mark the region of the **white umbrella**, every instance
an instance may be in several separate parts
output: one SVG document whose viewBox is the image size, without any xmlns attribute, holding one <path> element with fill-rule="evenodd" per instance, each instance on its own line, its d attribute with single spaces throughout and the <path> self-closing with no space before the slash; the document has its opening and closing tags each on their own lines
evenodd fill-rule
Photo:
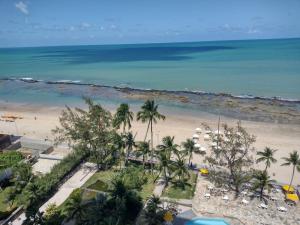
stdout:
<svg viewBox="0 0 300 225">
<path fill-rule="evenodd" d="M 212 142 L 211 145 L 211 146 L 216 147 L 217 145 L 217 143 L 216 142 Z"/>
<path fill-rule="evenodd" d="M 211 137 L 207 134 L 204 135 L 204 140 L 209 140 L 210 138 Z"/>
<path fill-rule="evenodd" d="M 193 137 L 193 139 L 199 139 L 199 135 L 198 134 L 194 134 Z"/>
<path fill-rule="evenodd" d="M 248 204 L 250 202 L 245 199 L 242 199 L 241 203 L 242 202 L 244 204 Z"/>
<path fill-rule="evenodd" d="M 202 129 L 201 131 L 201 128 L 197 127 L 199 128 L 196 128 L 195 130 L 197 133 L 201 133 Z"/>
<path fill-rule="evenodd" d="M 201 145 L 198 143 L 193 145 L 195 146 L 193 147 L 200 148 L 201 148 Z"/>
<path fill-rule="evenodd" d="M 221 134 L 223 133 L 219 130 L 215 130 L 214 133 L 217 134 Z"/>
<path fill-rule="evenodd" d="M 200 147 L 201 152 L 202 151 L 206 151 L 207 149 L 204 147 Z"/>
<path fill-rule="evenodd" d="M 212 133 L 211 130 L 205 130 L 205 133 L 208 134 Z"/>
<path fill-rule="evenodd" d="M 226 194 L 225 197 L 224 195 L 222 199 L 226 201 L 230 200 L 229 199 L 229 198 Z"/>
</svg>

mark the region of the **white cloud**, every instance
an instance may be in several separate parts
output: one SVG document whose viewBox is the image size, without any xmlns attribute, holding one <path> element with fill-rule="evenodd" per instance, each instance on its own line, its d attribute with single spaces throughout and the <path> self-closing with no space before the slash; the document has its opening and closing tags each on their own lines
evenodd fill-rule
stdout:
<svg viewBox="0 0 300 225">
<path fill-rule="evenodd" d="M 246 32 L 249 34 L 254 34 L 259 33 L 259 30 L 252 28 L 251 28 Z"/>
<path fill-rule="evenodd" d="M 18 10 L 26 15 L 30 14 L 29 13 L 28 7 L 27 4 L 21 1 L 17 3 L 15 3 L 15 6 Z"/>
<path fill-rule="evenodd" d="M 88 23 L 84 22 L 82 23 L 81 24 L 82 29 L 83 28 L 88 28 L 92 26 Z"/>
</svg>

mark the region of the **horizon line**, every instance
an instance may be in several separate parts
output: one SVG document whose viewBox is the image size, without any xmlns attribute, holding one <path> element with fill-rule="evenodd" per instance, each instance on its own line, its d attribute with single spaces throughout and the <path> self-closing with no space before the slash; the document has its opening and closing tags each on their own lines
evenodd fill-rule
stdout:
<svg viewBox="0 0 300 225">
<path fill-rule="evenodd" d="M 1 47 L 0 45 L 0 49 L 17 48 L 35 48 L 54 47 L 66 47 L 85 46 L 108 46 L 127 45 L 143 45 L 162 44 L 185 44 L 190 43 L 209 42 L 217 42 L 244 41 L 250 41 L 269 40 L 279 40 L 296 39 L 300 39 L 300 35 L 299 37 L 286 37 L 278 38 L 264 38 L 244 39 L 230 39 L 218 40 L 220 39 L 212 40 L 192 41 L 186 41 L 160 42 L 151 42 L 131 43 L 123 43 L 117 44 L 119 43 L 107 44 L 79 44 L 75 45 L 73 44 L 67 45 L 69 44 L 63 45 L 47 45 L 29 46 L 13 46 Z"/>
</svg>

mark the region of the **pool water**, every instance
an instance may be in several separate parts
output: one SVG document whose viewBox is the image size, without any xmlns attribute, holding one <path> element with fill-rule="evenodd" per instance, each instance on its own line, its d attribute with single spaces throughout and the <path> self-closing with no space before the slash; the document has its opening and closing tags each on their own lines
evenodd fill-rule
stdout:
<svg viewBox="0 0 300 225">
<path fill-rule="evenodd" d="M 185 225 L 231 225 L 229 224 L 225 221 L 221 219 L 212 219 L 200 218 L 196 218 L 198 219 L 194 219 L 186 223 Z"/>
</svg>

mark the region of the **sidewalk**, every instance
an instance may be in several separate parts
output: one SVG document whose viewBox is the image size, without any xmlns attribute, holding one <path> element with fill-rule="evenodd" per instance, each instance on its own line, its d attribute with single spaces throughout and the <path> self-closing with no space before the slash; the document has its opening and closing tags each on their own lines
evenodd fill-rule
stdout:
<svg viewBox="0 0 300 225">
<path fill-rule="evenodd" d="M 81 187 L 97 170 L 95 164 L 91 163 L 86 163 L 81 166 L 81 167 L 76 173 L 61 186 L 54 196 L 51 197 L 45 204 L 40 207 L 39 211 L 42 212 L 47 208 L 49 204 L 53 204 L 54 203 L 58 206 L 60 205 L 67 199 L 74 189 Z M 23 221 L 26 219 L 25 214 L 26 213 L 23 213 L 10 224 L 15 225 L 22 225 Z"/>
</svg>

